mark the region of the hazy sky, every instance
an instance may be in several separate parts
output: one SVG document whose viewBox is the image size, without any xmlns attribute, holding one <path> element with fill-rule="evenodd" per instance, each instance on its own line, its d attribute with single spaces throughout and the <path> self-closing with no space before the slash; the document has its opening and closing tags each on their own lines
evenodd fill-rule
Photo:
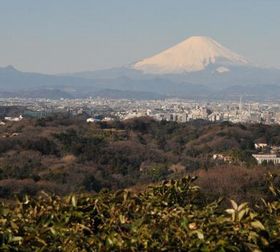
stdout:
<svg viewBox="0 0 280 252">
<path fill-rule="evenodd" d="M 84 70 L 92 70 L 125 65 L 161 51 L 193 35 L 204 35 L 212 37 L 225 46 L 247 57 L 258 64 L 280 67 L 280 0 L 123 0 L 0 0 L 0 66 L 13 65 L 21 70 L 48 73 L 72 72 Z"/>
</svg>

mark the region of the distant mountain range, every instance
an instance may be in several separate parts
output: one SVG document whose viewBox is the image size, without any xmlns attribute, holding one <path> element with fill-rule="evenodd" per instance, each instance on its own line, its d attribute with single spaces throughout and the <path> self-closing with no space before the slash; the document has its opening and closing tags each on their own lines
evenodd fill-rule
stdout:
<svg viewBox="0 0 280 252">
<path fill-rule="evenodd" d="M 244 57 L 231 51 L 212 39 L 205 37 L 192 37 L 158 54 L 125 67 L 116 68 L 97 71 L 55 75 L 21 72 L 11 66 L 0 68 L 0 97 L 25 97 L 50 98 L 54 99 L 63 98 L 103 97 L 114 98 L 143 99 L 160 99 L 170 97 L 201 99 L 238 99 L 241 95 L 251 99 L 259 100 L 280 98 L 280 69 L 258 67 Z"/>
</svg>

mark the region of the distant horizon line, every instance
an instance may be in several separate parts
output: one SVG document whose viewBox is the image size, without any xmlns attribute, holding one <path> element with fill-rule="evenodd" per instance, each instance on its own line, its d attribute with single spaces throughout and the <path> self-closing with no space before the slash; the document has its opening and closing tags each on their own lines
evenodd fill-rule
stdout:
<svg viewBox="0 0 280 252">
<path fill-rule="evenodd" d="M 82 73 L 87 73 L 100 71 L 116 69 L 126 69 L 130 68 L 136 71 L 140 71 L 130 67 L 132 66 L 136 63 L 145 59 L 146 58 L 141 58 L 143 59 L 135 60 L 130 63 L 126 64 L 118 65 L 107 67 L 106 66 L 102 67 L 98 67 L 91 69 L 83 69 L 70 71 L 64 72 L 66 71 L 56 72 L 50 72 L 38 71 L 23 69 L 15 64 L 9 64 L 1 66 L 0 67 L 1 68 L 10 68 L 16 70 L 20 72 L 29 73 L 35 73 L 47 75 L 66 75 Z M 160 54 L 160 53 L 184 42 L 191 39 L 208 39 L 213 41 L 223 46 L 223 45 L 219 43 L 216 39 L 211 36 L 205 35 L 200 35 L 196 34 L 196 35 L 189 36 L 184 38 L 184 39 L 179 41 L 168 47 L 168 46 L 160 51 L 153 54 L 154 55 Z M 255 64 L 253 63 L 254 66 L 259 68 L 270 69 L 280 70 L 280 65 L 279 67 L 266 64 Z M 230 50 L 227 46 L 225 46 L 225 47 Z"/>
</svg>

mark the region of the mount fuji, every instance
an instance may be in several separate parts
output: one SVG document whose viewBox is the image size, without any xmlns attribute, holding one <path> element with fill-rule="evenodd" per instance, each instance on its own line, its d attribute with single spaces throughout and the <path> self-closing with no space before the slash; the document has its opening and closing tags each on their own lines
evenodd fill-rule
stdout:
<svg viewBox="0 0 280 252">
<path fill-rule="evenodd" d="M 138 62 L 131 67 L 144 73 L 159 74 L 174 74 L 195 72 L 205 70 L 208 65 L 216 65 L 218 73 L 228 72 L 229 70 L 227 66 L 249 66 L 249 61 L 240 55 L 237 54 L 226 48 L 211 38 L 199 36 L 194 36 L 156 55 Z"/>
</svg>

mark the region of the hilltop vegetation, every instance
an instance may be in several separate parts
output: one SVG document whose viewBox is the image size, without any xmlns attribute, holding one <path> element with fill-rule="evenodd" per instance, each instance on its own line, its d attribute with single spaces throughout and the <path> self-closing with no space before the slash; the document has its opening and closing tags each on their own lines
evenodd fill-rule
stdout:
<svg viewBox="0 0 280 252">
<path fill-rule="evenodd" d="M 105 188 L 112 190 L 133 187 L 137 190 L 144 185 L 156 182 L 164 179 L 179 178 L 187 174 L 199 175 L 198 183 L 204 192 L 209 192 L 209 198 L 215 198 L 220 196 L 233 197 L 237 200 L 246 200 L 254 202 L 255 198 L 266 197 L 264 175 L 267 170 L 278 171 L 271 166 L 257 167 L 255 162 L 251 155 L 254 151 L 254 141 L 261 140 L 274 145 L 280 145 L 280 126 L 252 125 L 243 125 L 227 123 L 219 123 L 215 124 L 203 121 L 198 121 L 182 124 L 171 122 L 158 122 L 148 118 L 142 118 L 124 121 L 106 122 L 91 124 L 86 124 L 84 119 L 57 116 L 50 118 L 36 120 L 26 119 L 17 123 L 8 123 L 0 128 L 0 198 L 13 199 L 15 193 L 21 197 L 26 194 L 34 196 L 41 190 L 59 195 L 66 195 L 72 192 L 97 192 Z M 224 153 L 232 157 L 231 164 L 212 160 L 213 153 Z"/>
</svg>

